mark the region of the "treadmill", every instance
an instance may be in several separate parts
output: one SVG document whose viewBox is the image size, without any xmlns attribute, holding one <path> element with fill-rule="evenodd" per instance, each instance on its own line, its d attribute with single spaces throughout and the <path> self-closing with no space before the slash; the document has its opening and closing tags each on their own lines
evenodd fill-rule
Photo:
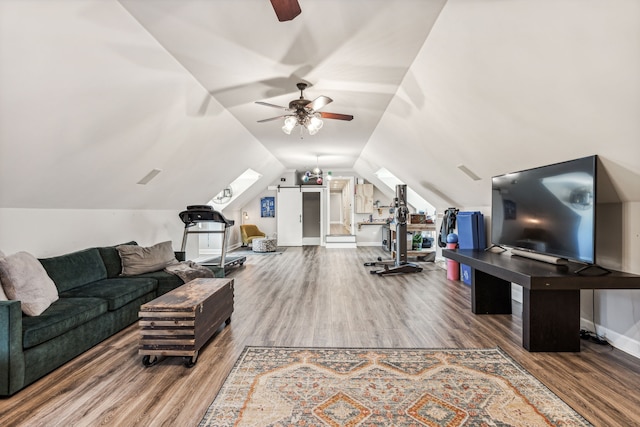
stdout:
<svg viewBox="0 0 640 427">
<path fill-rule="evenodd" d="M 221 255 L 199 262 L 200 265 L 222 267 L 226 274 L 233 266 L 242 266 L 246 260 L 246 256 L 226 256 L 227 247 L 229 236 L 228 229 L 234 225 L 234 221 L 226 219 L 223 214 L 214 210 L 210 205 L 193 205 L 188 207 L 185 211 L 180 212 L 179 217 L 185 225 L 183 235 L 181 250 L 183 253 L 186 249 L 187 239 L 190 234 L 223 234 Z M 190 228 L 202 222 L 212 222 L 224 224 L 223 230 L 195 230 Z"/>
</svg>

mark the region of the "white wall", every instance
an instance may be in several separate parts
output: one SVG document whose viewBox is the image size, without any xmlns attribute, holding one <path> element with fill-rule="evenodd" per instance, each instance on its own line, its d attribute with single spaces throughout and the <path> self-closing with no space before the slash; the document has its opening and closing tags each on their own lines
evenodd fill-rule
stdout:
<svg viewBox="0 0 640 427">
<path fill-rule="evenodd" d="M 593 311 L 593 303 L 591 291 L 582 291 L 581 296 L 582 308 L 581 306 L 582 324 L 604 336 L 615 346 L 640 358 L 640 290 L 595 291 L 595 315 Z M 640 203 L 626 203 L 623 207 L 623 257 L 622 270 L 637 274 L 640 274 L 640 244 Z"/>
<path fill-rule="evenodd" d="M 330 192 L 330 205 L 329 222 L 332 224 L 341 224 L 342 212 L 342 204 L 341 193 L 337 192 Z"/>
<path fill-rule="evenodd" d="M 0 209 L 0 249 L 7 254 L 23 251 L 29 252 L 39 258 L 54 256 L 90 247 L 114 245 L 134 240 L 140 245 L 147 246 L 167 240 L 172 240 L 174 250 L 180 250 L 184 225 L 178 217 L 178 212 L 171 210 L 103 210 L 96 209 L 86 210 L 56 209 Z"/>
<path fill-rule="evenodd" d="M 270 218 L 269 217 L 265 218 L 261 217 L 261 198 L 266 197 L 273 197 L 275 201 L 277 190 L 267 190 L 265 189 L 256 197 L 246 205 L 242 207 L 241 212 L 247 212 L 249 218 L 247 219 L 242 218 L 241 223 L 250 224 L 254 224 L 268 236 L 272 236 L 276 234 L 277 230 L 277 223 L 276 218 L 279 213 L 276 209 L 276 217 Z"/>
<path fill-rule="evenodd" d="M 27 0 L 0 1 L 0 164 L 0 208 L 119 209 L 179 210 L 190 204 L 205 203 L 249 167 L 266 176 L 283 169 L 281 163 L 206 91 L 197 80 L 115 0 Z M 153 168 L 163 171 L 147 185 L 136 184 Z"/>
<path fill-rule="evenodd" d="M 490 176 L 596 154 L 607 162 L 614 182 L 624 201 L 640 201 L 640 120 L 640 26 L 640 3 L 634 0 L 617 0 L 605 3 L 599 0 L 559 0 L 549 3 L 521 0 L 502 2 L 449 0 L 393 100 L 362 153 L 359 164 L 373 172 L 383 166 L 435 206 L 440 213 L 449 206 L 466 207 L 488 205 L 490 200 Z M 457 167 L 462 164 L 481 177 L 479 181 L 472 180 Z"/>
</svg>

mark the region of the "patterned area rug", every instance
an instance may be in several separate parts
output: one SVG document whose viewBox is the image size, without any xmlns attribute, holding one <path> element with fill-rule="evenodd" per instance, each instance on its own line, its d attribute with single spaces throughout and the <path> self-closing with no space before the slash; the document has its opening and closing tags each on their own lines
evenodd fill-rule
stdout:
<svg viewBox="0 0 640 427">
<path fill-rule="evenodd" d="M 363 349 L 246 347 L 199 426 L 471 426 L 587 426 L 591 425 L 542 384 L 499 349 L 426 350 L 422 349 Z"/>
</svg>

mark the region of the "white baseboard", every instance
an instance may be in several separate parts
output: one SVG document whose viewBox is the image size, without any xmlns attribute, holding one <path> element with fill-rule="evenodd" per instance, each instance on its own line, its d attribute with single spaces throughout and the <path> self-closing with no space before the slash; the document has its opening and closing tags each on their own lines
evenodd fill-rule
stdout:
<svg viewBox="0 0 640 427">
<path fill-rule="evenodd" d="M 371 247 L 376 246 L 382 247 L 381 242 L 357 242 L 357 246 L 367 247 Z"/>
<path fill-rule="evenodd" d="M 221 249 L 199 249 L 198 253 L 199 253 L 200 256 L 207 255 L 220 255 L 221 253 Z"/>
<path fill-rule="evenodd" d="M 608 329 L 601 325 L 596 325 L 590 320 L 582 318 L 580 320 L 581 329 L 585 329 L 593 332 L 597 332 L 598 335 L 606 339 L 612 346 L 637 358 L 640 358 L 640 342 L 629 337 Z"/>
</svg>

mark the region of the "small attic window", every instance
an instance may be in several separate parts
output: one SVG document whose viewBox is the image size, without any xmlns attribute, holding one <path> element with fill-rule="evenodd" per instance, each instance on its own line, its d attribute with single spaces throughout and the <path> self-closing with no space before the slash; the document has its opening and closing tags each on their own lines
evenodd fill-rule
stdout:
<svg viewBox="0 0 640 427">
<path fill-rule="evenodd" d="M 244 172 L 212 198 L 208 204 L 212 205 L 215 209 L 220 211 L 222 210 L 249 188 L 263 176 L 252 169 L 248 169 Z"/>
<path fill-rule="evenodd" d="M 423 211 L 430 214 L 435 212 L 435 208 L 407 185 L 407 202 L 418 211 Z M 384 168 L 380 168 L 375 174 L 377 177 L 395 193 L 397 184 L 405 184 L 389 171 Z"/>
</svg>

